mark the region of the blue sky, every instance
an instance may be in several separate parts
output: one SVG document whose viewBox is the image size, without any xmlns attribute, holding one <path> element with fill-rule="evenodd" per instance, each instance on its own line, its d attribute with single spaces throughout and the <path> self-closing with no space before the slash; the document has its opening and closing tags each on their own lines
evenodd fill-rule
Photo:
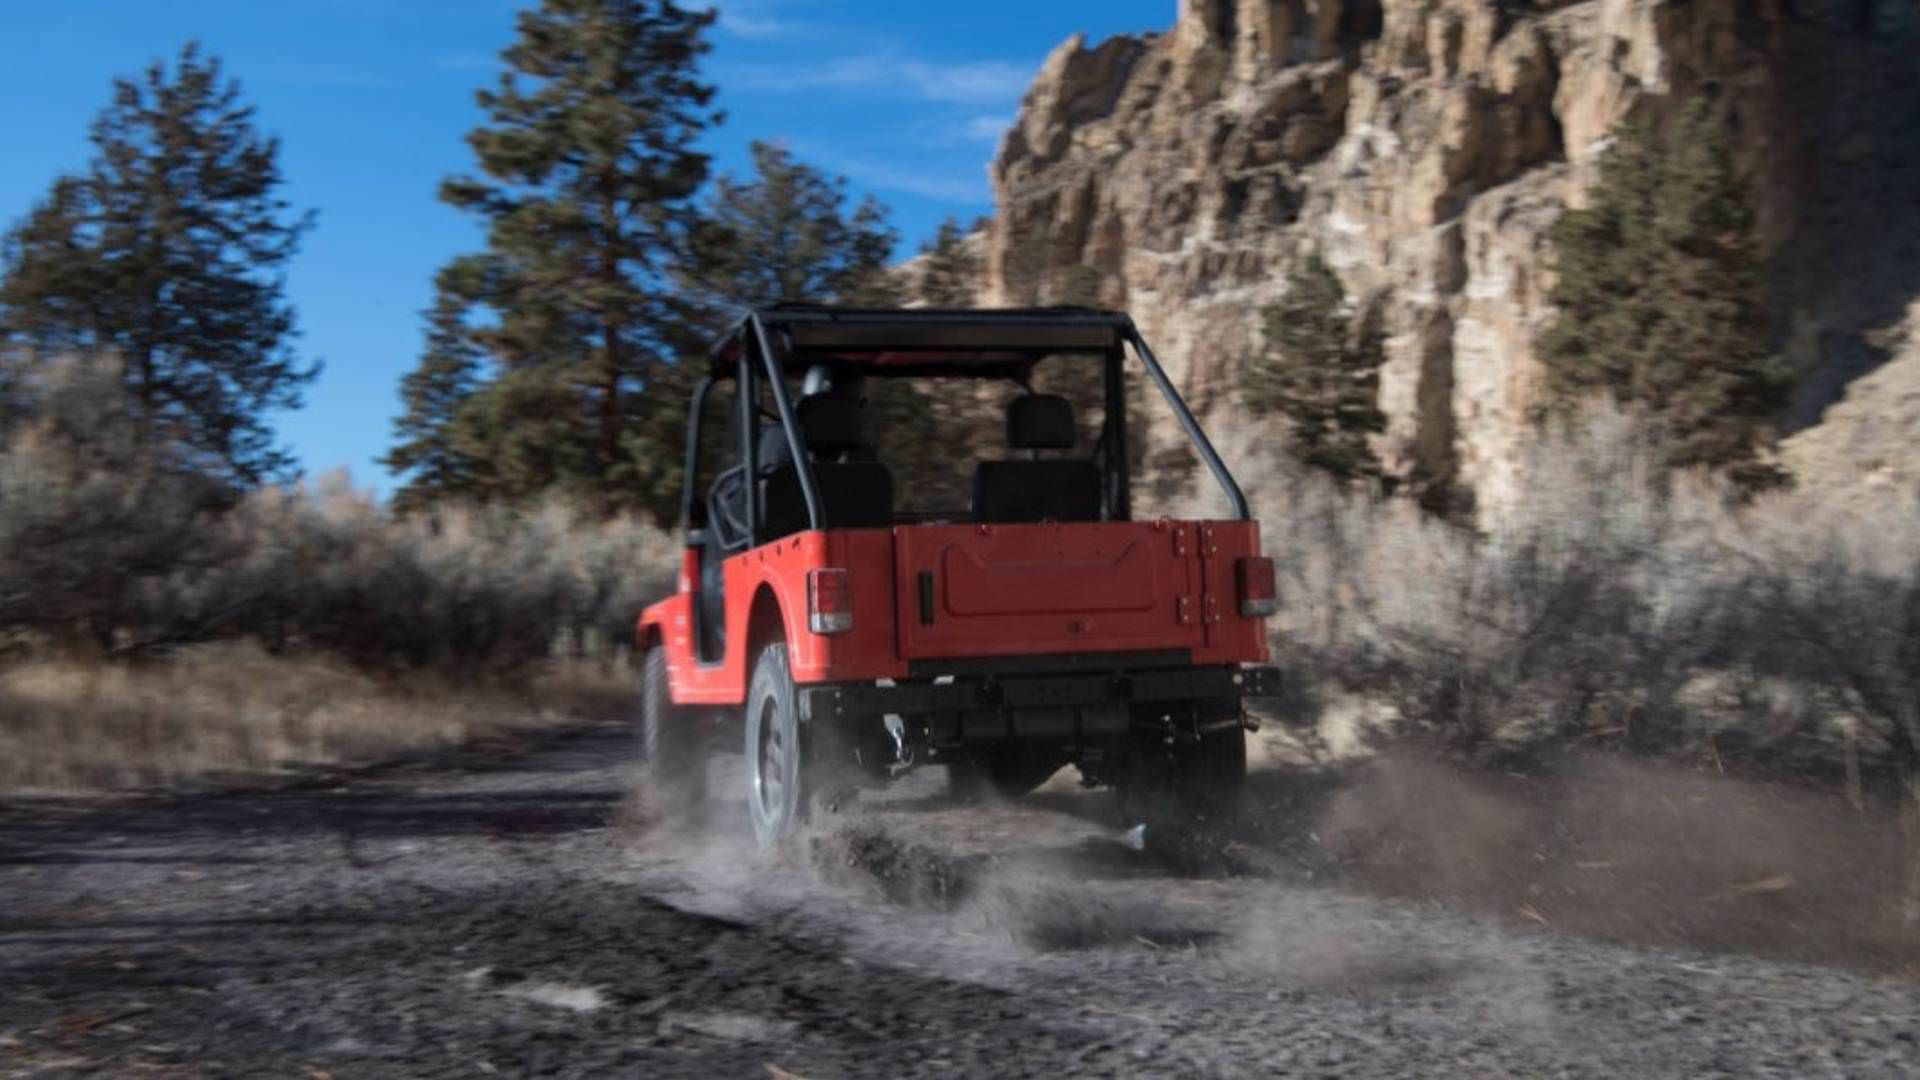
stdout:
<svg viewBox="0 0 1920 1080">
<path fill-rule="evenodd" d="M 62 0 L 0 5 L 0 34 L 8 61 L 0 67 L 0 108 L 8 153 L 0 172 L 0 224 L 19 220 L 59 172 L 79 168 L 87 159 L 86 125 L 107 101 L 110 81 L 199 38 L 240 79 L 263 128 L 282 137 L 289 196 L 298 207 L 318 209 L 319 222 L 289 274 L 289 292 L 299 310 L 303 352 L 327 364 L 302 411 L 275 418 L 277 427 L 310 475 L 347 465 L 358 483 L 386 490 L 392 481 L 375 462 L 387 446 L 399 379 L 418 356 L 420 311 L 429 300 L 431 274 L 449 256 L 479 245 L 476 223 L 433 198 L 441 177 L 473 167 L 462 137 L 480 118 L 471 94 L 496 76 L 498 51 L 511 40 L 514 12 L 533 0 Z M 855 194 L 871 192 L 889 206 L 907 252 L 950 214 L 967 220 L 991 210 L 985 173 L 996 140 L 1045 54 L 1074 31 L 1092 37 L 1165 28 L 1174 19 L 1175 0 L 975 0 L 970 4 L 892 3 L 885 0 L 716 0 L 722 15 L 706 67 L 729 121 L 706 140 L 720 170 L 741 172 L 752 139 L 781 140 L 805 161 L 848 178 Z"/>
</svg>

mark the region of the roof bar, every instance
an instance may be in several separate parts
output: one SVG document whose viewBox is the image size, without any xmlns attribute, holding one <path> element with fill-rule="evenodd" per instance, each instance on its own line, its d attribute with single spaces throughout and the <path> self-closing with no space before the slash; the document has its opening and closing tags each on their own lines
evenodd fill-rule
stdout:
<svg viewBox="0 0 1920 1080">
<path fill-rule="evenodd" d="M 764 366 L 801 489 L 811 528 L 817 530 L 825 527 L 810 456 L 800 435 L 798 421 L 788 397 L 784 379 L 764 325 L 758 312 L 749 315 L 748 320 L 761 353 Z M 747 462 L 750 476 L 749 499 L 758 500 L 757 462 Z"/>
<path fill-rule="evenodd" d="M 1124 333 L 1175 414 L 1185 432 L 1218 482 L 1227 494 L 1236 520 L 1250 520 L 1252 516 L 1247 499 L 1139 332 L 1129 319 Z"/>
</svg>

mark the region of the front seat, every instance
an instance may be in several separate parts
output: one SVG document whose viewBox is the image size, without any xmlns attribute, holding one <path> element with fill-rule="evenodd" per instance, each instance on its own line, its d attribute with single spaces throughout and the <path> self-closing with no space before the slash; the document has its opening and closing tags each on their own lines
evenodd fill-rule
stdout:
<svg viewBox="0 0 1920 1080">
<path fill-rule="evenodd" d="M 1030 459 L 979 463 L 974 477 L 973 510 L 975 520 L 983 523 L 1086 522 L 1102 520 L 1100 468 L 1092 461 L 1066 458 L 1039 459 L 1040 450 L 1073 450 L 1078 438 L 1073 406 L 1066 398 L 1055 395 L 1024 394 L 1010 402 L 1007 414 L 1007 440 L 1012 450 L 1028 452 Z"/>
<path fill-rule="evenodd" d="M 821 501 L 825 528 L 885 528 L 893 524 L 893 482 L 889 470 L 874 458 L 864 430 L 864 406 L 859 401 L 823 393 L 803 397 L 796 406 L 796 418 L 812 462 L 817 491 Z M 763 539 L 770 540 L 808 529 L 809 522 L 796 468 L 785 462 L 763 477 L 760 483 Z"/>
</svg>

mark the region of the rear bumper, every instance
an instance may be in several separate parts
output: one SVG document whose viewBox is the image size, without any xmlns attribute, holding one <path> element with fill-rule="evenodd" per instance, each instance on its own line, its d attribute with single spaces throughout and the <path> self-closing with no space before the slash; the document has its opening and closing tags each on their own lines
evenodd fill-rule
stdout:
<svg viewBox="0 0 1920 1080">
<path fill-rule="evenodd" d="M 891 684 L 850 683 L 798 689 L 803 718 L 840 721 L 893 714 L 908 717 L 947 714 L 1012 713 L 1037 710 L 1088 709 L 1139 704 L 1235 700 L 1278 696 L 1282 674 L 1272 666 L 1241 667 L 1207 667 L 1094 674 L 1060 674 L 1029 676 L 956 676 L 943 680 L 913 680 Z"/>
</svg>

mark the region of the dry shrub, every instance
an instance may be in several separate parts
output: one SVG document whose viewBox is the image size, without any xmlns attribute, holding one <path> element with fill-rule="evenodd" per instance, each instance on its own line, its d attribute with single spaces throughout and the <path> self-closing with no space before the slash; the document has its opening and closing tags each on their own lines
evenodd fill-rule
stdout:
<svg viewBox="0 0 1920 1080">
<path fill-rule="evenodd" d="M 557 502 L 530 508 L 451 508 L 428 517 L 402 518 L 337 476 L 309 486 L 234 492 L 130 429 L 113 366 L 76 360 L 35 369 L 31 379 L 12 379 L 0 355 L 0 662 L 0 787 L 97 788 L 299 761 L 358 760 L 559 715 L 609 715 L 624 711 L 631 688 L 624 656 L 639 609 L 668 590 L 679 552 L 664 532 L 631 520 L 593 518 Z"/>
<path fill-rule="evenodd" d="M 1706 476 L 1662 474 L 1657 451 L 1631 417 L 1604 410 L 1538 436 L 1515 463 L 1522 500 L 1475 531 L 1431 518 L 1404 500 L 1380 500 L 1306 473 L 1273 441 L 1244 426 L 1222 448 L 1248 492 L 1280 571 L 1282 610 L 1271 626 L 1274 654 L 1295 675 L 1296 709 L 1309 710 L 1356 695 L 1390 703 L 1398 721 L 1377 736 L 1424 733 L 1456 748 L 1502 753 L 1576 740 L 1654 752 L 1694 751 L 1705 759 L 1840 776 L 1856 751 L 1872 765 L 1920 767 L 1920 504 L 1902 494 L 1874 507 L 1839 509 L 1811 486 L 1747 500 Z"/>
<path fill-rule="evenodd" d="M 163 662 L 126 664 L 56 658 L 33 659 L 0 670 L 0 792 L 67 792 L 175 784 L 188 779 L 253 776 L 295 768 L 368 762 L 403 752 L 467 743 L 504 733 L 600 716 L 624 678 L 598 665 L 561 665 L 541 674 L 522 692 L 455 683 L 430 674 L 384 679 L 330 659 L 272 657 L 252 645 L 227 643 L 183 649 Z"/>
<path fill-rule="evenodd" d="M 70 649 L 110 649 L 114 630 L 133 619 L 144 581 L 191 565 L 204 556 L 208 517 L 226 501 L 220 488 L 177 461 L 139 451 L 119 399 L 119 373 L 110 365 L 70 361 L 55 365 L 28 385 L 6 380 L 0 387 L 0 482 L 0 644 L 19 639 L 52 640 Z"/>
<path fill-rule="evenodd" d="M 512 674 L 555 653 L 603 655 L 626 645 L 640 608 L 668 592 L 678 550 L 664 532 L 626 519 L 596 520 L 555 502 L 534 509 L 452 508 L 429 517 L 397 518 L 371 496 L 351 489 L 342 478 L 330 478 L 312 490 L 259 492 L 221 519 L 209 538 L 229 555 L 207 567 L 187 569 L 155 580 L 143 594 L 142 624 L 161 641 L 254 637 L 276 650 L 319 650 L 374 668 L 430 669 L 486 678 Z"/>
<path fill-rule="evenodd" d="M 441 670 L 466 676 L 515 674 L 555 652 L 606 653 L 626 641 L 640 606 L 666 591 L 677 562 L 675 545 L 662 531 L 629 519 L 599 520 L 556 502 L 530 508 L 450 508 L 427 517 L 402 518 L 337 475 L 311 487 L 267 488 L 244 495 L 222 487 L 130 430 L 113 366 L 74 360 L 41 370 L 27 394 L 11 384 L 0 405 L 0 635 L 17 643 L 53 642 L 68 651 L 132 655 L 212 640 L 255 639 L 274 651 L 319 651 L 377 669 Z"/>
</svg>

